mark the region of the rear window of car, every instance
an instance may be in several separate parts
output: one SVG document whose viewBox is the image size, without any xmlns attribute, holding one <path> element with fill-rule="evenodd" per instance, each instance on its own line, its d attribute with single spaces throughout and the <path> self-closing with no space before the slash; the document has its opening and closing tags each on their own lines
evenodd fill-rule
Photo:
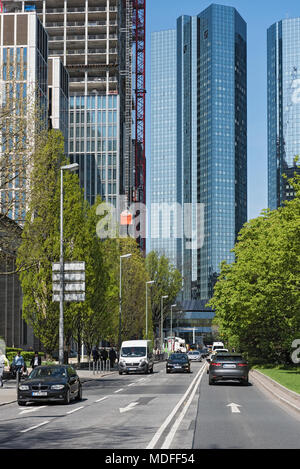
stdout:
<svg viewBox="0 0 300 469">
<path fill-rule="evenodd" d="M 171 356 L 170 354 L 169 360 L 172 361 L 187 361 L 187 356 L 183 354 L 172 354 Z"/>
<path fill-rule="evenodd" d="M 219 355 L 215 357 L 214 356 L 213 361 L 222 362 L 228 362 L 228 361 L 237 363 L 245 361 L 242 356 L 221 356 Z"/>
</svg>

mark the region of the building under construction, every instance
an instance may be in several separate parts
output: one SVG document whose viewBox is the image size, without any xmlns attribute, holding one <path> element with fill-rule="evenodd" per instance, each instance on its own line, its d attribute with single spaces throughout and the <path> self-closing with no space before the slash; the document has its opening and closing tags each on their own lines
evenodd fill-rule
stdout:
<svg viewBox="0 0 300 469">
<path fill-rule="evenodd" d="M 120 213 L 135 202 L 145 202 L 146 165 L 145 160 L 145 12 L 146 0 L 48 0 L 10 1 L 2 0 L 2 12 L 26 12 L 35 10 L 48 34 L 49 57 L 59 57 L 69 74 L 69 121 L 68 144 L 70 161 L 79 163 L 79 177 L 87 200 L 93 204 L 97 195 L 101 196 L 103 200 L 114 205 Z M 138 240 L 143 250 L 145 246 L 144 240 Z"/>
</svg>

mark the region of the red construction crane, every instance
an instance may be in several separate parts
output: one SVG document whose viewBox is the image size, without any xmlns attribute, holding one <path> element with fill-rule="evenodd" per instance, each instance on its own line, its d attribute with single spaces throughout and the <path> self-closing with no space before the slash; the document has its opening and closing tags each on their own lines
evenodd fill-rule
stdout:
<svg viewBox="0 0 300 469">
<path fill-rule="evenodd" d="M 146 60 L 146 53 L 145 49 L 146 37 L 146 0 L 133 0 L 133 37 L 135 52 L 135 183 L 134 198 L 136 202 L 146 204 L 146 167 L 145 144 L 145 115 L 146 91 L 145 87 L 146 83 L 146 76 L 145 72 Z M 145 238 L 139 242 L 142 250 L 145 250 Z M 146 224 L 146 218 L 141 222 Z"/>
</svg>

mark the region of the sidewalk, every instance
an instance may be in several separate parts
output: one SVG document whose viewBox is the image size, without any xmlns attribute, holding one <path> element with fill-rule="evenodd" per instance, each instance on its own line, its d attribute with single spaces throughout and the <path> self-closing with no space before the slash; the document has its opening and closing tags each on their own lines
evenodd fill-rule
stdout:
<svg viewBox="0 0 300 469">
<path fill-rule="evenodd" d="M 290 409 L 295 411 L 300 414 L 300 394 L 290 390 L 280 384 L 257 370 L 251 370 L 250 375 L 252 379 L 257 386 L 262 388 L 273 396 L 277 400 L 279 401 Z"/>
<path fill-rule="evenodd" d="M 16 385 L 16 380 L 4 380 L 4 384 L 2 388 L 0 388 L 0 406 L 16 402 L 17 398 Z M 91 371 L 87 370 L 77 370 L 77 373 L 80 378 L 82 383 L 93 380 L 96 380 L 115 373 L 119 371 L 115 368 L 114 370 L 101 372 L 97 373 L 95 370 L 95 375 L 91 369 Z"/>
</svg>

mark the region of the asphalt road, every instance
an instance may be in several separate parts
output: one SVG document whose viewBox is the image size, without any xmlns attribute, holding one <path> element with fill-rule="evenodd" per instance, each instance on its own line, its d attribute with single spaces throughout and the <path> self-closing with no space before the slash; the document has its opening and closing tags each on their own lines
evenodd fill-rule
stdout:
<svg viewBox="0 0 300 469">
<path fill-rule="evenodd" d="M 277 404 L 273 402 L 254 386 L 238 386 L 232 383 L 213 386 L 208 386 L 205 363 L 192 363 L 192 374 L 165 374 L 165 363 L 156 364 L 154 375 L 113 375 L 83 383 L 83 400 L 69 405 L 53 404 L 37 404 L 20 408 L 16 403 L 0 407 L 0 448 L 33 448 L 61 449 L 66 448 L 97 449 L 149 449 L 236 448 L 300 448 L 299 435 L 299 419 L 285 411 Z M 227 407 L 229 403 L 237 406 Z"/>
</svg>

